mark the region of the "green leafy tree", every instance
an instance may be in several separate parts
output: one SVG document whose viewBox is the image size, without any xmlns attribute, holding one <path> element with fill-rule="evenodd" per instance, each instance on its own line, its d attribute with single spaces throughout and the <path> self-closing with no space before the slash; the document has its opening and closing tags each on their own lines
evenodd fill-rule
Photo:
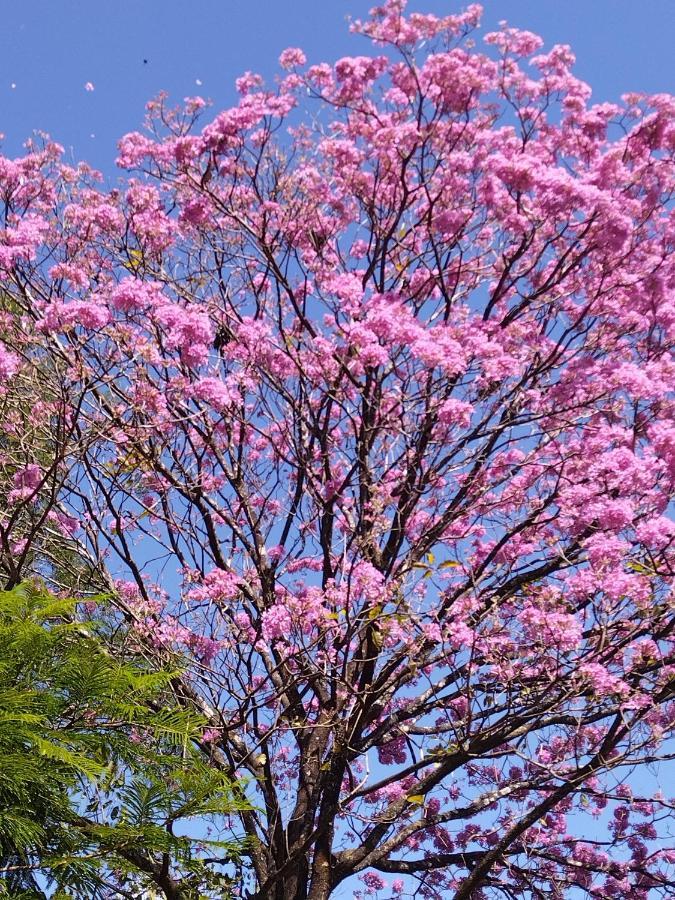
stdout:
<svg viewBox="0 0 675 900">
<path fill-rule="evenodd" d="M 230 884 L 237 875 L 239 846 L 219 840 L 215 822 L 245 805 L 242 790 L 204 759 L 204 720 L 197 712 L 170 702 L 170 686 L 178 671 L 150 667 L 139 650 L 127 647 L 121 635 L 98 623 L 81 621 L 75 601 L 58 599 L 37 586 L 25 583 L 0 595 L 0 896 L 28 898 L 65 897 L 90 898 L 135 897 L 164 897 L 179 900 L 229 896 Z"/>
</svg>

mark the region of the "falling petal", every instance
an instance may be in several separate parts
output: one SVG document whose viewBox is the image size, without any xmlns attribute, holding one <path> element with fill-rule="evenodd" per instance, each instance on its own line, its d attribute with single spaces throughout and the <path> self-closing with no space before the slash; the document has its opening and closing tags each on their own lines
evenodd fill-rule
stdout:
<svg viewBox="0 0 675 900">
<path fill-rule="evenodd" d="M 94 85 L 91 81 L 87 81 L 84 86 L 85 90 L 89 92 L 93 92 L 95 88 L 94 89 Z"/>
</svg>

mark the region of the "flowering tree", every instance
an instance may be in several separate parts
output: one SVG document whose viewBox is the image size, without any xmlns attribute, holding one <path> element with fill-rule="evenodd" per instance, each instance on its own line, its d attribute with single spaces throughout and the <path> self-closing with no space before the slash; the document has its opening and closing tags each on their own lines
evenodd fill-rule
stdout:
<svg viewBox="0 0 675 900">
<path fill-rule="evenodd" d="M 159 655 L 177 647 L 193 661 L 175 694 L 198 702 L 210 721 L 202 746 L 212 765 L 250 776 L 256 806 L 230 825 L 249 837 L 250 897 L 322 900 L 354 874 L 364 882 L 356 895 L 447 897 L 617 897 L 641 899 L 672 895 L 675 853 L 662 837 L 672 806 L 646 768 L 668 755 L 673 721 L 673 523 L 666 517 L 675 482 L 673 242 L 673 98 L 627 95 L 622 105 L 590 104 L 590 88 L 573 76 L 567 46 L 541 53 L 537 36 L 505 27 L 474 48 L 479 6 L 446 18 L 404 13 L 402 0 L 391 0 L 352 29 L 372 39 L 375 53 L 308 67 L 300 49 L 285 50 L 274 89 L 250 72 L 237 81 L 240 102 L 200 127 L 201 98 L 169 111 L 163 97 L 149 105 L 149 133 L 123 137 L 118 164 L 132 173 L 117 190 L 103 191 L 90 169 L 64 166 L 54 144 L 31 147 L 24 159 L 0 161 L 5 220 L 0 256 L 5 294 L 0 356 L 5 412 L 2 462 L 8 498 L 0 533 L 6 579 L 13 584 L 31 569 L 56 578 L 42 535 L 52 534 L 105 583 L 146 648 Z"/>
</svg>

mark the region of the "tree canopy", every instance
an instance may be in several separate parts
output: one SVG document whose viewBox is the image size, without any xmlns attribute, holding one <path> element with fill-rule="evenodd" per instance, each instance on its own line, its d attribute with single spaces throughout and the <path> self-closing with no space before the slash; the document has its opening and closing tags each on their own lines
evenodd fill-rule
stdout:
<svg viewBox="0 0 675 900">
<path fill-rule="evenodd" d="M 247 848 L 240 892 L 256 900 L 324 900 L 359 880 L 356 894 L 476 900 L 581 896 L 641 900 L 672 896 L 675 852 L 667 835 L 674 805 L 655 782 L 672 755 L 674 525 L 669 515 L 675 482 L 673 168 L 675 100 L 629 94 L 619 103 L 592 103 L 590 87 L 574 76 L 572 51 L 506 25 L 476 44 L 480 7 L 442 18 L 406 12 L 403 0 L 390 0 L 353 26 L 365 53 L 315 65 L 296 47 L 284 51 L 273 86 L 248 71 L 237 82 L 238 104 L 213 116 L 199 96 L 173 110 L 164 96 L 148 103 L 147 130 L 120 140 L 120 185 L 108 189 L 86 165 L 69 166 L 55 143 L 34 143 L 22 159 L 0 159 L 0 270 L 6 295 L 0 333 L 6 511 L 0 520 L 0 565 L 10 586 L 37 571 L 56 589 L 64 578 L 46 535 L 112 596 L 111 604 L 152 660 L 180 651 L 188 665 L 169 683 L 173 702 L 198 708 L 209 726 L 200 746 L 203 763 L 233 779 L 246 774 L 253 806 L 221 821 Z"/>
<path fill-rule="evenodd" d="M 180 830 L 184 820 L 228 814 L 244 804 L 222 773 L 204 764 L 194 746 L 201 741 L 205 724 L 200 714 L 177 707 L 167 692 L 175 672 L 154 670 L 139 654 L 110 653 L 110 642 L 89 623 L 78 620 L 74 601 L 58 599 L 27 583 L 0 595 L 0 896 L 28 898 L 75 897 L 82 899 L 148 896 L 146 888 L 155 887 L 159 895 L 178 900 L 226 896 L 238 847 Z M 220 863 L 218 868 L 206 862 L 207 856 Z"/>
</svg>

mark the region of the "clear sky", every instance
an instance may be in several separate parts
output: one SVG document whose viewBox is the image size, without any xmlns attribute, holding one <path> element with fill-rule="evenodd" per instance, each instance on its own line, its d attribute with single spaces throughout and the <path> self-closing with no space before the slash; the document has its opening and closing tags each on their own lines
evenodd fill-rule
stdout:
<svg viewBox="0 0 675 900">
<path fill-rule="evenodd" d="M 78 159 L 84 159 L 113 176 L 116 140 L 124 133 L 141 127 L 144 103 L 163 88 L 177 101 L 188 95 L 200 94 L 213 100 L 217 110 L 235 102 L 234 78 L 247 69 L 271 76 L 282 48 L 301 45 L 311 63 L 366 51 L 366 40 L 348 33 L 347 16 L 364 17 L 373 1 L 365 0 L 97 0 L 0 0 L 0 132 L 5 133 L 4 153 L 19 154 L 22 142 L 36 129 L 46 131 Z M 595 100 L 613 100 L 626 91 L 667 92 L 675 91 L 675 0 L 484 0 L 484 30 L 492 30 L 501 19 L 541 34 L 547 43 L 570 43 L 577 56 L 577 73 L 593 86 Z M 442 14 L 457 11 L 465 4 L 451 0 L 410 0 L 409 9 Z M 93 83 L 94 91 L 84 90 L 87 82 Z"/>
</svg>

